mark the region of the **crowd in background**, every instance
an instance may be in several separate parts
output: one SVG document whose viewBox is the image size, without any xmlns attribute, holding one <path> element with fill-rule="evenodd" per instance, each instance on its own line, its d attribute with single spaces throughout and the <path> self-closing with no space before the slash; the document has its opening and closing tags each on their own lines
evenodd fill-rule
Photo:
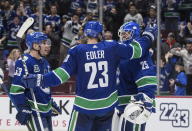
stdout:
<svg viewBox="0 0 192 131">
<path fill-rule="evenodd" d="M 190 12 L 192 8 L 192 0 L 162 0 L 161 5 L 161 61 L 160 68 L 161 66 L 161 73 L 160 90 L 162 94 L 171 95 L 192 95 L 192 60 L 186 59 L 184 55 L 178 54 L 178 51 L 185 50 L 192 58 L 192 11 Z M 42 0 L 43 4 L 43 11 L 42 18 L 43 32 L 47 34 L 52 43 L 50 55 L 47 58 L 53 70 L 60 65 L 65 57 L 69 48 L 77 44 L 84 43 L 83 34 L 83 25 L 88 21 L 95 20 L 99 20 L 99 0 Z M 40 9 L 38 5 L 38 0 L 1 0 L 0 3 L 0 65 L 4 70 L 6 74 L 7 71 L 7 85 L 9 86 L 14 73 L 14 62 L 19 58 L 20 54 L 16 40 L 16 34 L 24 21 L 29 17 L 33 17 L 35 21 L 32 27 L 32 30 L 39 31 L 39 21 Z M 118 28 L 124 23 L 130 21 L 134 21 L 138 23 L 143 30 L 148 25 L 152 25 L 157 23 L 157 9 L 155 0 L 103 0 L 103 23 L 104 25 L 103 40 L 118 40 Z M 66 86 L 65 93 L 73 94 L 74 90 L 74 77 L 67 82 L 67 83 L 61 86 Z M 156 63 L 156 55 L 157 51 L 155 42 L 150 50 L 153 54 L 154 63 Z M 57 88 L 53 88 L 54 92 L 61 92 L 64 90 Z M 178 84 L 179 78 L 186 78 L 183 81 Z M 22 44 L 22 48 L 26 50 L 25 44 Z M 178 92 L 178 88 L 183 89 Z M 182 77 L 179 76 L 182 71 Z"/>
</svg>

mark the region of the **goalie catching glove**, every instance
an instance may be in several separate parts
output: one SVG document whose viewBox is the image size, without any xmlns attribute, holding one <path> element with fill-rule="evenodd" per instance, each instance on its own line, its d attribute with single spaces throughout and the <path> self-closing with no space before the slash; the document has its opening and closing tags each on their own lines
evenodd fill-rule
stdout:
<svg viewBox="0 0 192 131">
<path fill-rule="evenodd" d="M 131 101 L 130 102 L 126 107 L 123 114 L 125 119 L 135 124 L 141 124 L 146 123 L 149 119 L 151 115 L 152 112 L 155 112 L 155 108 L 153 106 L 153 99 L 149 98 L 146 94 L 142 93 L 140 93 L 136 95 L 131 97 Z"/>
</svg>

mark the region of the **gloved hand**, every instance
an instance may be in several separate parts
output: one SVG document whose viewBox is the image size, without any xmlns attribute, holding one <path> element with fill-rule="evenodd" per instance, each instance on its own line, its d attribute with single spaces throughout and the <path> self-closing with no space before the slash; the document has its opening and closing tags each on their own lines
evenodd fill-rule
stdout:
<svg viewBox="0 0 192 131">
<path fill-rule="evenodd" d="M 137 95 L 132 96 L 129 104 L 125 107 L 123 115 L 125 119 L 129 121 L 130 122 L 137 124 L 141 124 L 146 123 L 149 119 L 151 115 L 151 114 L 153 111 L 152 102 L 153 104 L 153 99 L 149 98 L 146 94 L 142 93 L 138 93 Z"/>
<path fill-rule="evenodd" d="M 57 104 L 53 99 L 51 99 L 52 107 L 52 116 L 56 116 L 60 114 L 61 114 L 61 110 L 59 106 Z"/>
<path fill-rule="evenodd" d="M 150 25 L 146 26 L 146 27 L 143 33 L 141 34 L 144 36 L 145 36 L 149 37 L 153 42 L 157 37 L 158 28 L 156 24 L 152 24 L 154 25 Z"/>
<path fill-rule="evenodd" d="M 33 88 L 40 87 L 44 87 L 42 83 L 43 79 L 43 76 L 40 74 L 30 74 L 26 76 L 24 76 L 21 80 L 23 84 L 24 84 L 26 88 Z"/>
<path fill-rule="evenodd" d="M 31 115 L 32 111 L 30 107 L 25 105 L 25 106 L 22 105 L 21 107 L 19 104 L 19 109 L 17 115 L 16 113 L 16 118 L 19 122 L 21 125 L 26 125 L 29 119 L 30 120 L 31 119 Z"/>
<path fill-rule="evenodd" d="M 155 107 L 153 107 L 153 99 L 147 96 L 147 95 L 143 93 L 139 93 L 131 97 L 131 102 L 138 104 L 140 104 L 144 106 L 149 112 L 155 112 Z"/>
</svg>

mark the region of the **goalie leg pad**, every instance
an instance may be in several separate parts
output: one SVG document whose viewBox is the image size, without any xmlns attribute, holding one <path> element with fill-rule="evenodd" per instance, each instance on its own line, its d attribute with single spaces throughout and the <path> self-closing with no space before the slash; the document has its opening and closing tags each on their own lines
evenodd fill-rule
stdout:
<svg viewBox="0 0 192 131">
<path fill-rule="evenodd" d="M 119 122 L 120 118 L 119 113 L 118 115 L 119 112 L 116 108 L 115 111 L 113 115 L 112 122 L 112 130 L 110 131 L 118 131 Z"/>
</svg>

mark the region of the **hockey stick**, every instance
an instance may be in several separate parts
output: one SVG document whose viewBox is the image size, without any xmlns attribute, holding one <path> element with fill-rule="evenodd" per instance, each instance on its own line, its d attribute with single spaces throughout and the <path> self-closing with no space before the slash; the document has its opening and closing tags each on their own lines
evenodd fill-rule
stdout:
<svg viewBox="0 0 192 131">
<path fill-rule="evenodd" d="M 17 38 L 17 42 L 20 49 L 22 52 L 21 45 L 22 39 L 27 30 L 29 29 L 34 22 L 34 19 L 31 17 L 29 17 L 22 25 L 18 32 L 16 36 Z M 43 123 L 41 118 L 37 103 L 34 93 L 33 89 L 31 88 L 30 87 L 30 92 L 34 103 L 36 114 L 37 112 L 37 116 L 39 123 L 41 131 L 44 131 Z M 29 74 L 25 60 L 24 56 L 22 54 L 21 56 L 23 65 L 25 73 L 25 77 L 26 76 Z M 27 125 L 28 129 L 29 128 L 28 126 L 30 125 Z"/>
</svg>

